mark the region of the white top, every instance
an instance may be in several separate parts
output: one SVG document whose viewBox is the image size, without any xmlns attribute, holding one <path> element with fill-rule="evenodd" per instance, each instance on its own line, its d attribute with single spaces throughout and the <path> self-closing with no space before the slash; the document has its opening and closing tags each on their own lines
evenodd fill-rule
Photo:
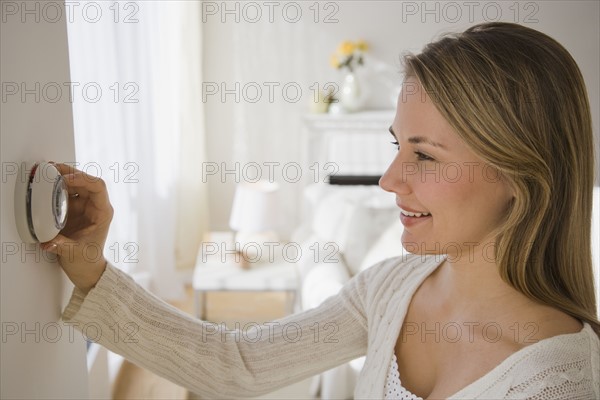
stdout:
<svg viewBox="0 0 600 400">
<path fill-rule="evenodd" d="M 396 355 L 393 354 L 386 382 L 384 396 L 384 400 L 395 400 L 399 399 L 404 400 L 424 400 L 420 397 L 415 395 L 403 387 L 400 380 L 398 367 Z"/>
<path fill-rule="evenodd" d="M 268 323 L 257 321 L 234 331 L 195 318 L 171 306 L 145 290 L 124 273 L 109 264 L 95 288 L 86 295 L 76 288 L 63 314 L 63 320 L 71 322 L 79 331 L 92 325 L 100 332 L 98 340 L 100 344 L 145 368 L 202 396 L 211 398 L 252 397 L 271 392 L 365 355 L 365 362 L 355 389 L 354 397 L 362 399 L 382 399 L 393 351 L 411 299 L 421 282 L 445 260 L 437 256 L 410 256 L 388 259 L 354 276 L 337 294 L 327 299 L 318 307 Z M 600 399 L 600 341 L 590 325 L 586 323 L 580 332 L 552 337 L 527 346 L 511 355 L 490 371 L 453 395 L 450 399 Z"/>
</svg>

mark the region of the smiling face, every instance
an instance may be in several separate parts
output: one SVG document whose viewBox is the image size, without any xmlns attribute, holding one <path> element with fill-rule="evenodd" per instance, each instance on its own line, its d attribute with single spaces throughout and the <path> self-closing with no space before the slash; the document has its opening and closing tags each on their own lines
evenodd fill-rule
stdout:
<svg viewBox="0 0 600 400">
<path fill-rule="evenodd" d="M 398 144 L 398 153 L 380 181 L 380 186 L 385 190 L 396 194 L 396 201 L 401 210 L 401 220 L 405 228 L 402 238 L 403 245 L 409 252 L 423 254 L 447 254 L 451 257 L 458 257 L 467 254 L 479 246 L 493 243 L 492 232 L 502 221 L 513 194 L 505 179 L 501 179 L 496 169 L 475 154 L 442 116 L 415 78 L 406 79 L 404 89 L 399 98 L 396 116 L 390 131 Z M 490 249 L 487 254 L 493 254 Z"/>
</svg>

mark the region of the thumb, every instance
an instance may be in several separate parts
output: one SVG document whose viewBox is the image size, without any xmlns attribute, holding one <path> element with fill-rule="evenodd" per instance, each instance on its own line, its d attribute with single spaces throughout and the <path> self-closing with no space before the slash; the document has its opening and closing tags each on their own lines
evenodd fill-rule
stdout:
<svg viewBox="0 0 600 400">
<path fill-rule="evenodd" d="M 56 254 L 60 256 L 62 255 L 63 251 L 65 251 L 65 243 L 72 241 L 63 235 L 59 234 L 49 242 L 41 243 L 40 248 L 45 251 Z"/>
</svg>

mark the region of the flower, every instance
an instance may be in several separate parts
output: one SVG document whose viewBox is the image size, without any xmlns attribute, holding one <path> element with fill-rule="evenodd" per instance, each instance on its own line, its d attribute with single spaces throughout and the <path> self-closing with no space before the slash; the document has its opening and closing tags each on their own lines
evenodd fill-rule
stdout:
<svg viewBox="0 0 600 400">
<path fill-rule="evenodd" d="M 340 44 L 340 45 L 337 50 L 339 54 L 347 56 L 352 54 L 354 51 L 356 47 L 354 43 L 349 41 L 345 41 Z"/>
<path fill-rule="evenodd" d="M 340 66 L 340 61 L 337 56 L 336 54 L 332 54 L 330 58 L 330 65 L 334 68 L 339 68 Z"/>
<path fill-rule="evenodd" d="M 345 40 L 339 45 L 336 52 L 330 58 L 330 65 L 334 68 L 338 69 L 347 68 L 351 73 L 359 65 L 363 65 L 364 61 L 363 56 L 364 52 L 368 51 L 369 46 L 363 39 L 355 42 Z"/>
<path fill-rule="evenodd" d="M 364 52 L 368 51 L 369 47 L 367 43 L 363 40 L 359 40 L 356 44 L 357 49 L 363 52 Z"/>
</svg>

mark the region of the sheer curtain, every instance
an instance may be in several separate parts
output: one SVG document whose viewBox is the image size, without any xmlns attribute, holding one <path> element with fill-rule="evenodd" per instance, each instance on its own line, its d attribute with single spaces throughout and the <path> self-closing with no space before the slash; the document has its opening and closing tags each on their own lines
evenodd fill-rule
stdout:
<svg viewBox="0 0 600 400">
<path fill-rule="evenodd" d="M 86 10 L 86 18 L 73 18 L 68 29 L 77 162 L 79 169 L 105 179 L 115 212 L 104 254 L 113 264 L 134 275 L 149 276 L 149 288 L 162 298 L 180 298 L 184 292 L 175 272 L 192 265 L 203 233 L 208 225 L 206 192 L 199 178 L 200 161 L 204 160 L 204 122 L 199 89 L 201 77 L 201 23 L 199 2 L 129 1 L 125 2 L 79 2 L 81 10 Z"/>
</svg>

